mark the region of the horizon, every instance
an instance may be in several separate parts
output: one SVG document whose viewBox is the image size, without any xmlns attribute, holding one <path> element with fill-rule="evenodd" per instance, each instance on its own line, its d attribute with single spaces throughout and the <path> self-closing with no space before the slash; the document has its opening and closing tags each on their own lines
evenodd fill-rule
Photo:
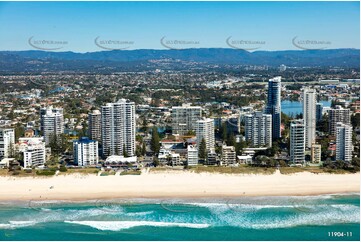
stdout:
<svg viewBox="0 0 361 242">
<path fill-rule="evenodd" d="M 251 52 L 256 51 L 278 51 L 306 49 L 360 49 L 359 2 L 0 2 L 0 21 L 7 24 L 0 25 L 0 32 L 2 36 L 0 40 L 1 51 L 18 51 L 42 49 L 57 52 L 66 52 L 70 51 L 77 53 L 98 52 L 104 50 L 146 50 L 225 48 L 243 49 Z"/>
</svg>

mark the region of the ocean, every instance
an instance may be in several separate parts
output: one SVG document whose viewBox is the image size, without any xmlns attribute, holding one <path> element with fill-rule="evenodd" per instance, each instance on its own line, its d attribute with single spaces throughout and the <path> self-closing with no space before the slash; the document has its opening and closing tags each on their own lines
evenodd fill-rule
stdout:
<svg viewBox="0 0 361 242">
<path fill-rule="evenodd" d="M 248 241 L 257 240 L 349 240 L 360 241 L 360 203 L 359 194 L 335 194 L 333 195 L 277 197 L 254 197 L 191 199 L 173 199 L 157 200 L 153 199 L 113 200 L 102 200 L 72 203 L 59 201 L 0 202 L 0 240 L 4 241 L 15 240 L 111 240 L 244 240 Z"/>
</svg>

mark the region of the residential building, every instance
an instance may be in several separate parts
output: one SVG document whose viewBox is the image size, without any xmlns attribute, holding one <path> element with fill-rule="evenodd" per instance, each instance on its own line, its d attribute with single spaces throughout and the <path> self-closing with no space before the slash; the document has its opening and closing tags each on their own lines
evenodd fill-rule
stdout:
<svg viewBox="0 0 361 242">
<path fill-rule="evenodd" d="M 314 144 L 316 143 L 312 144 L 311 149 L 311 162 L 314 163 L 321 163 L 321 145 L 319 144 Z"/>
<path fill-rule="evenodd" d="M 190 131 L 195 131 L 195 126 L 197 121 L 201 119 L 202 115 L 202 108 L 199 106 L 192 106 L 189 104 L 184 104 L 181 106 L 176 106 L 172 107 L 171 118 L 172 116 L 172 133 L 175 134 L 183 135 Z"/>
<path fill-rule="evenodd" d="M 218 157 L 216 151 L 215 153 L 215 149 L 212 149 L 208 151 L 207 154 L 207 158 L 205 162 L 205 164 L 210 165 L 217 165 L 218 163 Z"/>
<path fill-rule="evenodd" d="M 352 160 L 352 152 L 353 148 L 352 141 L 352 126 L 350 125 L 339 122 L 336 126 L 336 160 L 341 160 L 347 162 L 351 162 Z"/>
<path fill-rule="evenodd" d="M 4 158 L 12 158 L 11 156 L 13 155 L 15 147 L 14 148 L 15 142 L 15 134 L 14 129 L 8 128 L 3 128 L 5 129 L 0 129 L 0 160 Z"/>
<path fill-rule="evenodd" d="M 267 105 L 265 111 L 266 114 L 271 114 L 272 116 L 272 139 L 277 139 L 281 137 L 281 77 L 274 77 L 276 78 L 269 79 L 268 86 L 268 90 Z"/>
<path fill-rule="evenodd" d="M 94 140 L 101 141 L 101 112 L 98 110 L 93 110 L 92 112 L 88 114 L 88 134 L 90 139 Z"/>
<path fill-rule="evenodd" d="M 315 141 L 316 137 L 316 92 L 314 89 L 305 88 L 303 91 L 303 117 L 305 128 L 305 147 L 310 149 L 312 145 Z"/>
<path fill-rule="evenodd" d="M 257 111 L 252 114 L 245 115 L 245 137 L 247 141 L 251 142 L 251 146 L 256 147 L 264 147 L 262 146 L 271 147 L 272 145 L 272 115 L 268 114 L 264 114 L 259 111 Z"/>
<path fill-rule="evenodd" d="M 321 103 L 316 103 L 316 123 L 322 120 L 323 116 L 323 104 Z"/>
<path fill-rule="evenodd" d="M 133 156 L 135 153 L 136 140 L 135 139 L 136 132 L 135 109 L 135 103 L 121 98 L 118 102 L 114 103 L 109 103 L 104 106 L 102 106 L 101 111 L 102 143 L 103 149 L 103 156 L 107 157 L 111 155 L 122 155 Z"/>
<path fill-rule="evenodd" d="M 304 121 L 302 120 L 293 120 L 290 125 L 290 159 L 291 163 L 296 164 L 304 164 L 305 160 L 305 128 Z"/>
<path fill-rule="evenodd" d="M 19 138 L 19 142 L 17 145 L 17 150 L 22 153 L 23 153 L 23 156 L 24 168 L 31 168 L 44 165 L 46 162 L 46 149 L 44 139 L 44 137 L 25 137 L 23 138 Z"/>
<path fill-rule="evenodd" d="M 235 147 L 231 146 L 222 145 L 222 154 L 221 165 L 227 165 L 225 166 L 232 165 L 236 165 L 236 156 Z"/>
<path fill-rule="evenodd" d="M 53 108 L 52 106 L 48 106 L 50 107 L 41 108 L 40 113 L 40 119 L 41 131 L 44 137 L 46 145 L 48 145 L 55 136 L 58 136 L 64 133 L 64 124 L 63 109 L 61 108 Z"/>
<path fill-rule="evenodd" d="M 336 136 L 336 129 L 337 123 L 342 122 L 340 123 L 346 124 L 350 124 L 350 109 L 343 108 L 342 106 L 337 105 L 336 107 L 329 110 L 329 131 L 330 135 L 335 136 Z"/>
<path fill-rule="evenodd" d="M 86 137 L 83 137 L 78 140 L 73 141 L 73 147 L 74 163 L 78 166 L 88 166 L 97 165 L 99 160 L 98 155 L 98 141 L 94 140 L 92 140 Z"/>
<path fill-rule="evenodd" d="M 188 166 L 193 166 L 198 165 L 198 149 L 195 147 L 191 145 L 188 145 L 187 150 L 187 162 Z"/>
<path fill-rule="evenodd" d="M 202 139 L 204 139 L 206 144 L 206 149 L 207 151 L 214 148 L 215 144 L 214 122 L 214 120 L 210 118 L 204 118 L 197 121 L 196 122 L 196 131 L 197 143 L 198 149 L 199 149 Z"/>
</svg>

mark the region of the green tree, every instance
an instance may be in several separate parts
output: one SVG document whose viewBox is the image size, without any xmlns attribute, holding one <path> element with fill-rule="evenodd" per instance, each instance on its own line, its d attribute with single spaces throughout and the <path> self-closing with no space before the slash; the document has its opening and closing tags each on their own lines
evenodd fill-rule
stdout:
<svg viewBox="0 0 361 242">
<path fill-rule="evenodd" d="M 206 157 L 207 156 L 206 151 L 206 143 L 204 138 L 203 137 L 200 143 L 199 150 L 199 158 L 204 160 Z"/>
<path fill-rule="evenodd" d="M 157 130 L 157 127 L 153 127 L 152 129 L 151 146 L 151 150 L 157 154 L 158 152 L 159 154 L 160 146 L 160 141 L 159 134 Z"/>
<path fill-rule="evenodd" d="M 129 157 L 129 155 L 126 149 L 125 143 L 123 146 L 123 154 L 121 154 L 125 157 Z"/>
</svg>

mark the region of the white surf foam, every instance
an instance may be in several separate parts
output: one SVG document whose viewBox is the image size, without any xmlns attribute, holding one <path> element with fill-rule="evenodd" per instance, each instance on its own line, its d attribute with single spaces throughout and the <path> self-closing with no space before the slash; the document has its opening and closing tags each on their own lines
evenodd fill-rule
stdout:
<svg viewBox="0 0 361 242">
<path fill-rule="evenodd" d="M 199 228 L 206 228 L 211 226 L 207 224 L 203 224 L 181 223 L 159 222 L 147 221 L 65 221 L 63 222 L 69 223 L 89 226 L 95 228 L 99 230 L 103 230 L 118 231 L 124 229 L 128 229 L 133 227 L 144 226 L 165 227 L 178 227 Z"/>
</svg>

